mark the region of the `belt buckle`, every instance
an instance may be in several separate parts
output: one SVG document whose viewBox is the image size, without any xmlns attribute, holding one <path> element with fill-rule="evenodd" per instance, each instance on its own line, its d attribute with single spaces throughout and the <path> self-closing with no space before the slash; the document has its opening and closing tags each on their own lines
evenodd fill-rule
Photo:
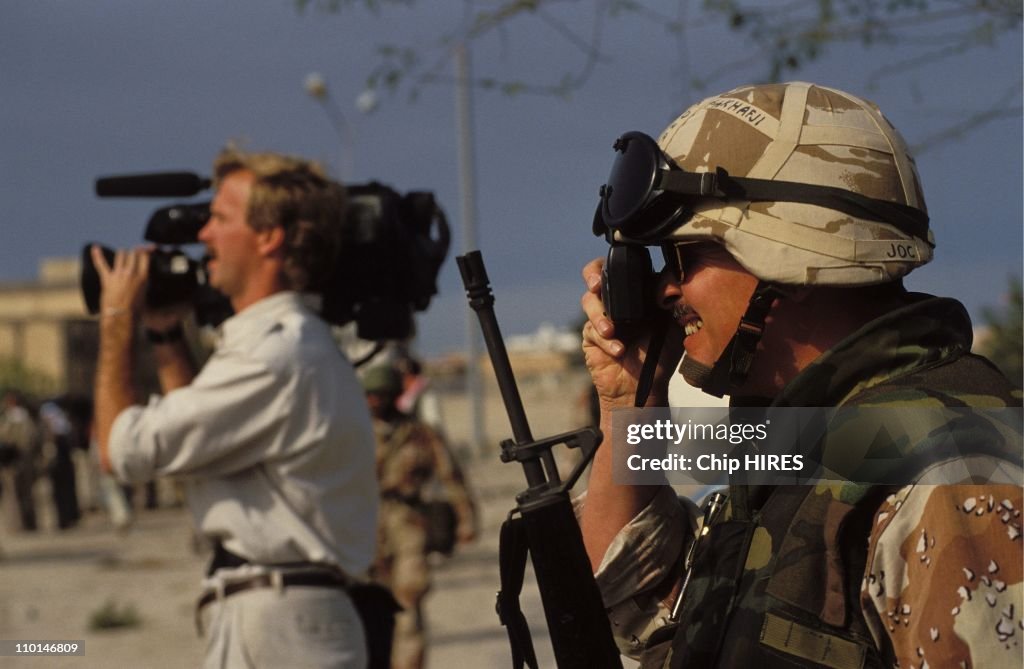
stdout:
<svg viewBox="0 0 1024 669">
<path fill-rule="evenodd" d="M 194 615 L 194 620 L 197 632 L 200 637 L 204 636 L 204 630 L 201 617 L 203 608 L 207 605 L 214 602 L 221 601 L 226 598 L 226 587 L 223 579 L 218 578 L 212 587 L 207 587 L 200 595 L 196 603 Z"/>
<path fill-rule="evenodd" d="M 276 592 L 278 596 L 282 596 L 284 591 L 285 586 L 283 573 L 279 570 L 270 570 L 269 575 L 270 581 L 269 586 Z"/>
</svg>

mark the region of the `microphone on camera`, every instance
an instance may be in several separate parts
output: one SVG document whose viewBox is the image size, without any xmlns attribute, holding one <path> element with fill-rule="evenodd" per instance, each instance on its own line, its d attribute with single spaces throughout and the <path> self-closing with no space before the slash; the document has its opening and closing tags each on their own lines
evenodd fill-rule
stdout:
<svg viewBox="0 0 1024 669">
<path fill-rule="evenodd" d="M 210 187 L 211 181 L 194 173 L 188 172 L 163 172 L 145 174 L 112 176 L 98 178 L 95 183 L 96 195 L 100 197 L 184 197 L 194 195 Z"/>
</svg>

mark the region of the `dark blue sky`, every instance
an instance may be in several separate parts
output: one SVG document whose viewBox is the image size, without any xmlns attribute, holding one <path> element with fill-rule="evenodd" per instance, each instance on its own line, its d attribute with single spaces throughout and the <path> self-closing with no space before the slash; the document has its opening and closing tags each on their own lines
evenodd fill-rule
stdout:
<svg viewBox="0 0 1024 669">
<path fill-rule="evenodd" d="M 359 9 L 336 15 L 296 11 L 292 2 L 70 2 L 7 0 L 0 9 L 0 193 L 5 234 L 0 281 L 31 280 L 41 257 L 76 255 L 86 239 L 124 246 L 139 243 L 148 213 L 162 202 L 98 200 L 91 192 L 96 175 L 166 169 L 208 171 L 211 158 L 228 139 L 242 139 L 253 148 L 299 153 L 341 168 L 342 143 L 323 109 L 304 93 L 303 80 L 310 71 L 322 72 L 353 130 L 352 181 L 376 179 L 402 190 L 433 190 L 447 211 L 459 240 L 454 88 L 444 83 L 425 87 L 416 101 L 384 96 L 374 114 L 362 115 L 353 103 L 374 63 L 375 46 L 386 42 L 425 47 L 460 20 L 463 3 L 420 2 L 415 8 L 389 7 L 379 19 Z M 751 48 L 717 21 L 687 30 L 684 46 L 655 23 L 622 17 L 609 24 L 600 61 L 586 86 L 569 99 L 474 92 L 479 240 L 490 272 L 505 333 L 531 332 L 543 320 L 562 325 L 577 318 L 580 265 L 604 249 L 588 232 L 598 187 L 607 175 L 614 137 L 631 128 L 655 135 L 691 101 L 750 81 L 764 70 L 750 67 L 702 92 L 687 89 L 687 75 L 713 70 Z M 1022 271 L 1021 117 L 998 120 L 917 157 L 938 244 L 934 263 L 909 277 L 910 288 L 960 297 L 974 315 L 1002 298 L 1008 276 Z M 912 144 L 972 112 L 986 109 L 1022 74 L 1020 33 L 998 46 L 869 85 L 871 73 L 905 54 L 901 49 L 842 46 L 793 76 L 849 90 L 876 101 Z M 479 77 L 510 73 L 552 83 L 582 62 L 581 52 L 542 23 L 528 17 L 474 46 L 474 70 Z M 465 306 L 452 257 L 442 273 L 441 295 L 420 322 L 422 352 L 432 353 L 461 348 Z M 570 24 L 583 35 L 589 34 L 589 25 Z"/>
</svg>

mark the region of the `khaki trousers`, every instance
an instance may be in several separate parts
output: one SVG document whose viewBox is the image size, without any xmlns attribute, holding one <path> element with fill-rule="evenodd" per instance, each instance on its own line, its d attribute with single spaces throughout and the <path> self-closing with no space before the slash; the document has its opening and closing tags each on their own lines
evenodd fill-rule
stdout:
<svg viewBox="0 0 1024 669">
<path fill-rule="evenodd" d="M 365 669 L 368 660 L 362 624 L 347 592 L 335 588 L 292 586 L 283 589 L 263 588 L 245 591 L 211 603 L 202 612 L 207 641 L 204 669 L 276 669 L 286 667 L 293 669 Z"/>
</svg>

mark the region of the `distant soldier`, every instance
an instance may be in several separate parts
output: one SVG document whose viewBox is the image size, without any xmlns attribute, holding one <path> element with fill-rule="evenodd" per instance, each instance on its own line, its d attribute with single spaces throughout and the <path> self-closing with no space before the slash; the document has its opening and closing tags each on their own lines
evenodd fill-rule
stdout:
<svg viewBox="0 0 1024 669">
<path fill-rule="evenodd" d="M 436 392 L 432 387 L 429 379 L 423 372 L 420 361 L 409 355 L 401 355 L 394 363 L 395 367 L 400 374 L 402 382 L 402 391 L 396 401 L 396 405 L 403 413 L 414 416 L 431 427 L 440 434 L 444 435 L 443 428 L 444 422 L 439 399 Z"/>
<path fill-rule="evenodd" d="M 74 463 L 72 456 L 75 445 L 71 421 L 65 409 L 54 399 L 43 403 L 40 408 L 40 424 L 46 467 L 51 482 L 52 494 L 59 529 L 67 529 L 73 527 L 79 520 L 81 515 L 79 505 Z"/>
<path fill-rule="evenodd" d="M 377 470 L 382 497 L 378 537 L 378 552 L 371 574 L 376 581 L 390 588 L 404 609 L 396 618 L 392 658 L 393 669 L 416 669 L 424 666 L 425 654 L 424 622 L 422 602 L 430 587 L 428 515 L 424 509 L 431 487 L 440 487 L 455 513 L 455 540 L 463 545 L 476 537 L 476 512 L 461 470 L 443 440 L 433 428 L 397 408 L 396 401 L 403 389 L 401 375 L 389 365 L 369 369 L 363 381 L 377 437 Z"/>
<path fill-rule="evenodd" d="M 17 391 L 9 390 L 4 393 L 2 408 L 0 406 L 0 467 L 3 474 L 0 495 L 14 496 L 17 509 L 18 521 L 22 530 L 34 532 L 37 528 L 37 523 L 33 492 L 40 449 L 39 433 L 37 426 L 22 397 Z"/>
</svg>

